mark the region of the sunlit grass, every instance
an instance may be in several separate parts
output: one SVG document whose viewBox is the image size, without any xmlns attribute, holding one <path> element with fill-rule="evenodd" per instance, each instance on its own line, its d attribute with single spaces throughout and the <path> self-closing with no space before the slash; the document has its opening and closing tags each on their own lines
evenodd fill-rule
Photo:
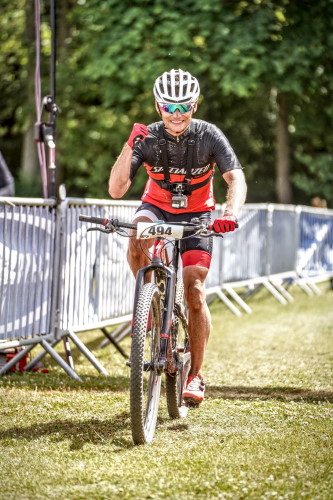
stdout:
<svg viewBox="0 0 333 500">
<path fill-rule="evenodd" d="M 76 369 L 84 382 L 80 383 L 71 379 L 48 357 L 43 360 L 50 373 L 13 374 L 0 379 L 0 439 L 1 455 L 0 484 L 1 498 L 12 498 L 16 500 L 45 499 L 161 499 L 221 498 L 230 499 L 314 499 L 327 500 L 332 498 L 333 389 L 332 385 L 333 349 L 333 294 L 324 284 L 322 296 L 309 297 L 296 288 L 291 290 L 296 302 L 283 307 L 263 290 L 249 302 L 254 313 L 237 318 L 218 301 L 211 304 L 213 327 L 205 362 L 207 397 L 200 410 L 191 411 L 185 420 L 170 421 L 162 398 L 155 440 L 153 445 L 134 447 L 131 439 L 128 396 L 128 370 L 122 357 L 112 346 L 97 349 L 103 335 L 97 331 L 79 335 L 107 369 L 109 376 L 99 375 L 86 358 L 73 347 Z M 121 344 L 129 350 L 129 338 Z"/>
</svg>

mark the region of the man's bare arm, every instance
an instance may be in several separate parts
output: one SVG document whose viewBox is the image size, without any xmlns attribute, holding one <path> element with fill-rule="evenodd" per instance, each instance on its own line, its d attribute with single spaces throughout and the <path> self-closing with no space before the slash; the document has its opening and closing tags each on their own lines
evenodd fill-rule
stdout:
<svg viewBox="0 0 333 500">
<path fill-rule="evenodd" d="M 222 175 L 228 186 L 226 201 L 226 207 L 225 211 L 229 212 L 237 217 L 244 203 L 246 198 L 247 188 L 245 177 L 241 169 L 235 169 L 227 172 Z"/>
<path fill-rule="evenodd" d="M 109 193 L 111 197 L 117 199 L 122 198 L 129 188 L 131 184 L 130 175 L 130 171 L 132 156 L 133 152 L 131 147 L 126 143 L 122 151 L 111 170 L 109 181 Z"/>
</svg>

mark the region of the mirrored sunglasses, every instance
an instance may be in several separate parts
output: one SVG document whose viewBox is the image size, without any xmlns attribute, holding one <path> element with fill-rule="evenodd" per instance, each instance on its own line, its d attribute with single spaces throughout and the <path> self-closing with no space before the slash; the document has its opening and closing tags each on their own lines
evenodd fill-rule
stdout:
<svg viewBox="0 0 333 500">
<path fill-rule="evenodd" d="M 182 114 L 188 112 L 192 110 L 194 106 L 195 105 L 191 103 L 175 104 L 167 104 L 159 103 L 160 108 L 165 112 L 169 113 L 173 113 L 178 109 Z"/>
</svg>

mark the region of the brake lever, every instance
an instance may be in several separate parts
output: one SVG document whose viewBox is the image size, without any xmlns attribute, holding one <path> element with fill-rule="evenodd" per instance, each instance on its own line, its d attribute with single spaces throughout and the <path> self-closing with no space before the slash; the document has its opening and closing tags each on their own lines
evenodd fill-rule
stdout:
<svg viewBox="0 0 333 500">
<path fill-rule="evenodd" d="M 205 225 L 205 224 L 201 222 L 199 218 L 193 218 L 191 222 L 195 224 L 201 223 L 200 224 L 201 228 L 199 230 L 199 234 L 204 238 L 208 238 L 213 236 L 215 237 L 219 237 L 223 238 L 223 234 L 222 233 L 218 233 L 210 229 L 209 230 L 209 225 Z"/>
<path fill-rule="evenodd" d="M 197 234 L 204 238 L 208 238 L 214 236 L 223 238 L 223 234 L 222 233 L 218 233 L 208 228 L 208 226 L 204 224 L 201 224 L 201 226 L 198 230 L 196 234 Z"/>
<path fill-rule="evenodd" d="M 222 233 L 218 233 L 213 231 L 210 231 L 206 233 L 201 233 L 201 236 L 204 238 L 208 238 L 213 236 L 215 237 L 219 237 L 223 238 L 223 234 Z"/>
<path fill-rule="evenodd" d="M 113 233 L 117 230 L 115 229 L 104 229 L 96 227 L 91 227 L 93 228 L 89 228 L 88 227 L 87 232 L 93 231 L 97 231 L 108 234 Z"/>
</svg>

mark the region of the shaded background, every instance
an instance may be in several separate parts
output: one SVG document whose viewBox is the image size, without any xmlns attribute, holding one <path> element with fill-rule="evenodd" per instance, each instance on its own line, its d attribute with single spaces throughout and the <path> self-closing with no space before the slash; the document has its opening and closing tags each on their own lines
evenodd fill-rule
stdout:
<svg viewBox="0 0 333 500">
<path fill-rule="evenodd" d="M 324 198 L 330 208 L 333 204 L 333 100 L 333 1 L 267 0 L 238 1 L 214 0 L 133 0 L 57 0 L 57 89 L 56 102 L 62 111 L 57 118 L 57 181 L 66 183 L 67 195 L 108 198 L 107 185 L 110 170 L 131 130 L 133 122 L 151 123 L 158 120 L 154 107 L 152 89 L 155 78 L 164 71 L 179 67 L 192 73 L 199 79 L 202 93 L 196 117 L 215 123 L 225 132 L 244 167 L 249 187 L 247 202 L 273 202 L 310 204 L 313 197 Z M 35 45 L 34 4 L 32 0 L 2 0 L 0 8 L 0 101 L 0 148 L 15 179 L 17 196 L 42 196 L 42 191 L 35 144 L 32 136 L 33 124 L 36 120 L 34 95 Z M 49 1 L 43 0 L 42 5 L 42 96 L 48 94 L 50 86 L 50 22 Z M 138 199 L 147 177 L 142 168 L 126 198 Z M 215 193 L 217 201 L 224 201 L 225 187 L 217 173 Z"/>
</svg>

